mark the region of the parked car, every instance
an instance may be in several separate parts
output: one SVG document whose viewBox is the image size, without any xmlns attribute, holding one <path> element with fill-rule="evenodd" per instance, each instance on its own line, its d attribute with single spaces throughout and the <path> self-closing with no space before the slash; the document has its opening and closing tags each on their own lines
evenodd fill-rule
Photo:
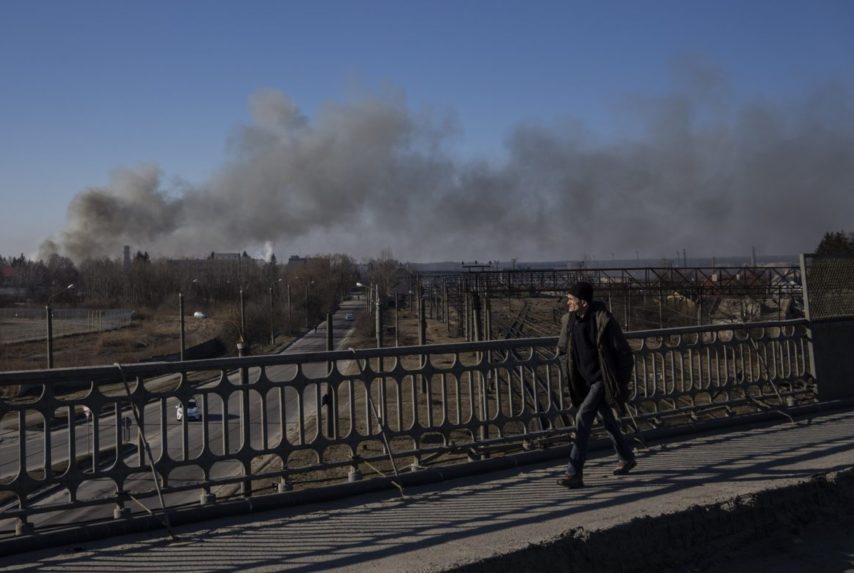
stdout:
<svg viewBox="0 0 854 573">
<path fill-rule="evenodd" d="M 201 413 L 198 407 L 196 400 L 191 397 L 187 402 L 186 415 L 188 420 L 201 420 Z M 184 410 L 183 405 L 179 403 L 176 407 L 176 419 L 180 422 L 184 416 Z"/>
<path fill-rule="evenodd" d="M 349 321 L 353 321 L 354 320 L 354 316 L 353 313 L 347 313 L 345 316 L 345 320 Z"/>
<path fill-rule="evenodd" d="M 195 311 L 197 312 L 194 312 L 193 317 L 199 319 L 205 319 L 207 318 L 207 314 L 203 312 L 199 311 Z"/>
</svg>

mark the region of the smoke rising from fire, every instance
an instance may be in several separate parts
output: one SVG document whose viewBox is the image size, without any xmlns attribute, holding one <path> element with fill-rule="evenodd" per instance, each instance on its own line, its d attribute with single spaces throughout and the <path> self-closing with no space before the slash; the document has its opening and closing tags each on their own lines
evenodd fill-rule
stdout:
<svg viewBox="0 0 854 573">
<path fill-rule="evenodd" d="M 313 117 L 306 117 L 285 94 L 267 89 L 251 97 L 252 124 L 237 128 L 230 139 L 228 161 L 204 184 L 167 188 L 156 165 L 116 170 L 108 187 L 84 189 L 70 202 L 66 228 L 44 243 L 42 252 L 57 251 L 76 260 L 102 256 L 117 257 L 124 244 L 162 256 L 202 256 L 212 251 L 273 250 L 280 256 L 342 251 L 363 258 L 389 247 L 397 258 L 411 261 L 519 258 L 529 260 L 624 257 L 670 255 L 684 248 L 697 256 L 747 254 L 754 245 L 760 253 L 785 254 L 813 250 L 825 231 L 851 229 L 854 209 L 854 118 L 848 91 L 830 86 L 796 102 L 735 105 L 727 96 L 724 80 L 706 75 L 663 97 L 628 99 L 623 112 L 635 127 L 621 141 L 597 139 L 578 121 L 554 126 L 518 125 L 506 139 L 506 159 L 497 162 L 457 160 L 448 149 L 456 131 L 452 120 L 411 111 L 400 93 L 386 93 L 362 99 L 328 104 Z"/>
</svg>

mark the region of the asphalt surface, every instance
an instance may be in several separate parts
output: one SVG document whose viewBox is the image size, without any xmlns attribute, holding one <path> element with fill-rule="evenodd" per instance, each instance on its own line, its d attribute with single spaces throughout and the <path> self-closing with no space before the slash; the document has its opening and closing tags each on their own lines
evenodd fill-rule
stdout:
<svg viewBox="0 0 854 573">
<path fill-rule="evenodd" d="M 629 476 L 611 477 L 614 460 L 610 452 L 592 453 L 585 472 L 586 489 L 571 491 L 554 484 L 563 471 L 564 462 L 553 462 L 405 489 L 405 497 L 392 493 L 371 494 L 333 502 L 229 518 L 177 528 L 178 542 L 159 532 L 106 539 L 83 546 L 49 549 L 0 560 L 0 570 L 13 571 L 247 571 L 440 571 L 504 555 L 550 541 L 581 525 L 588 531 L 605 531 L 645 516 L 658 516 L 810 481 L 811 475 L 854 468 L 854 408 L 787 422 L 668 440 L 638 451 L 638 468 Z M 809 571 L 854 571 L 854 538 L 836 530 L 836 536 L 804 534 L 797 563 L 809 563 Z M 766 555 L 758 544 L 755 554 L 738 558 L 753 571 L 767 570 L 781 559 L 779 550 Z M 561 570 L 554 563 L 536 570 Z M 697 571 L 686 561 L 685 571 Z"/>
</svg>

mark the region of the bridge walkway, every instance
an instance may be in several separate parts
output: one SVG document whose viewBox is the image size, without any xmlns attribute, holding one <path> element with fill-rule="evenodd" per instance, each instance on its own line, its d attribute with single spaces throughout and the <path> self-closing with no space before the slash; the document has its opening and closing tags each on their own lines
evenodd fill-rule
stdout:
<svg viewBox="0 0 854 573">
<path fill-rule="evenodd" d="M 699 534 L 704 540 L 706 563 L 718 563 L 751 543 L 747 530 L 773 534 L 777 520 L 791 530 L 793 517 L 784 515 L 786 507 L 806 507 L 821 503 L 812 492 L 809 503 L 786 497 L 786 492 L 816 481 L 815 474 L 850 475 L 854 464 L 854 408 L 849 407 L 787 422 L 782 417 L 776 422 L 654 442 L 638 452 L 639 465 L 631 476 L 611 477 L 614 460 L 607 450 L 592 453 L 585 473 L 586 489 L 570 491 L 555 484 L 564 467 L 560 460 L 405 489 L 405 498 L 394 492 L 375 493 L 332 502 L 226 518 L 176 528 L 177 542 L 161 531 L 101 540 L 81 546 L 48 549 L 0 559 L 0 570 L 181 572 L 224 571 L 376 571 L 479 571 L 568 570 L 568 561 L 580 555 L 589 561 L 614 555 L 632 556 L 639 571 L 644 569 L 642 558 L 657 560 L 659 570 L 704 570 L 697 554 L 679 547 L 679 541 Z M 854 570 L 854 522 L 826 526 L 847 540 L 829 549 L 816 548 L 833 571 Z M 740 502 L 761 494 L 776 502 L 754 514 L 739 514 Z M 599 539 L 606 547 L 598 553 L 581 545 L 594 543 L 597 535 L 620 530 L 625 534 Z M 720 512 L 733 514 L 738 523 L 728 525 Z M 731 532 L 721 538 L 714 525 Z M 718 511 L 696 509 L 717 504 Z M 583 558 L 572 566 L 585 570 Z"/>
</svg>

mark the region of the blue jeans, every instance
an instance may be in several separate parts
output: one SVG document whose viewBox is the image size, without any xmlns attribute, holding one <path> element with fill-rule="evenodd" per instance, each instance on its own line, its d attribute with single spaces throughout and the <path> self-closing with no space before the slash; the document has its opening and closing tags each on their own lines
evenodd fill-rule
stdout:
<svg viewBox="0 0 854 573">
<path fill-rule="evenodd" d="M 608 433 L 616 453 L 621 462 L 628 462 L 634 460 L 634 456 L 621 431 L 619 425 L 605 399 L 605 393 L 604 382 L 599 381 L 592 384 L 587 395 L 578 409 L 576 416 L 576 438 L 571 451 L 569 463 L 567 467 L 567 474 L 571 476 L 576 475 L 582 475 L 586 459 L 589 440 L 594 420 L 597 415 Z"/>
</svg>

